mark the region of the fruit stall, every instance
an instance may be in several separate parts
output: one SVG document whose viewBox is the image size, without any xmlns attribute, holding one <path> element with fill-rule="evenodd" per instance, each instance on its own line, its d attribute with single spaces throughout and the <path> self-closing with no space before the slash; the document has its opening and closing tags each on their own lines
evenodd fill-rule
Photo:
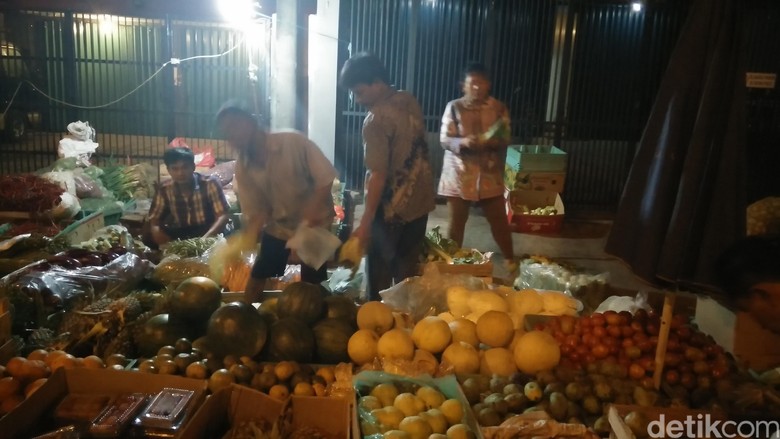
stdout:
<svg viewBox="0 0 780 439">
<path fill-rule="evenodd" d="M 75 240 L 31 234 L 4 244 L 2 252 L 11 256 L 36 250 L 33 261 L 10 271 L 0 281 L 0 431 L 4 437 L 54 437 L 409 438 L 415 439 L 560 437 L 599 438 L 648 437 L 650 424 L 663 413 L 667 420 L 706 416 L 712 419 L 766 420 L 780 418 L 780 398 L 770 383 L 698 327 L 695 306 L 682 292 L 673 307 L 665 297 L 612 297 L 601 275 L 576 271 L 542 256 L 522 261 L 518 279 L 506 281 L 482 275 L 483 253 L 455 248 L 436 229 L 428 232 L 420 274 L 382 292 L 382 301 L 364 302 L 358 294 L 292 280 L 255 305 L 234 301 L 236 286 L 244 283 L 253 258 L 241 249 L 240 236 L 176 241 L 160 252 L 151 252 L 136 241 L 127 230 L 115 225 L 90 230 L 91 236 Z M 463 266 L 439 270 L 442 264 Z"/>
</svg>

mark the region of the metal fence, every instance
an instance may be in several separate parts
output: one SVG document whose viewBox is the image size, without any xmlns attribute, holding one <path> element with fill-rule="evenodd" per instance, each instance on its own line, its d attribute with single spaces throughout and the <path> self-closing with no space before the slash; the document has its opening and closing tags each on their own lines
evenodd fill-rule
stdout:
<svg viewBox="0 0 780 439">
<path fill-rule="evenodd" d="M 613 211 L 619 198 L 634 151 L 657 88 L 687 11 L 688 2 L 649 3 L 643 11 L 634 11 L 630 3 L 578 0 L 552 2 L 548 0 L 498 0 L 490 2 L 477 0 L 421 1 L 385 0 L 366 1 L 354 0 L 345 4 L 341 39 L 348 41 L 351 52 L 371 51 L 386 61 L 394 84 L 415 94 L 422 105 L 428 127 L 434 166 L 440 167 L 441 154 L 436 135 L 445 103 L 459 96 L 460 71 L 468 61 L 481 61 L 491 68 L 494 84 L 493 95 L 507 104 L 511 112 L 514 144 L 556 144 L 569 155 L 565 200 L 569 210 Z M 363 111 L 347 100 L 343 109 L 344 136 L 337 144 L 347 145 L 336 156 L 337 165 L 343 171 L 350 186 L 361 187 L 364 172 L 360 136 Z"/>
<path fill-rule="evenodd" d="M 1 11 L 4 21 L 2 43 L 14 51 L 5 51 L 0 59 L 4 95 L 21 85 L 15 96 L 3 96 L 7 103 L 14 97 L 9 113 L 40 115 L 36 128 L 22 139 L 4 138 L 1 145 L 0 173 L 28 172 L 48 165 L 56 158 L 57 143 L 66 132 L 67 124 L 76 120 L 88 121 L 96 129 L 100 146 L 95 157 L 97 163 L 113 160 L 159 162 L 163 149 L 172 138 L 183 137 L 194 146 L 212 145 L 218 158 L 229 158 L 225 145 L 217 139 L 213 117 L 220 104 L 228 98 L 238 97 L 253 100 L 260 114 L 268 115 L 268 79 L 270 75 L 270 19 L 259 21 L 256 35 L 247 35 L 221 24 L 182 21 L 66 13 L 43 13 L 32 11 Z M 24 70 L 9 68 L 22 64 Z"/>
</svg>

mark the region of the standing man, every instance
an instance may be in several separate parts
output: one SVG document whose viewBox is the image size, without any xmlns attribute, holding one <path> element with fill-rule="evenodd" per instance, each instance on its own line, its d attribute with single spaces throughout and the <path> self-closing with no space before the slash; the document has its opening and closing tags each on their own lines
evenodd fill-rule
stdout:
<svg viewBox="0 0 780 439">
<path fill-rule="evenodd" d="M 446 197 L 450 215 L 448 235 L 462 247 L 470 206 L 475 203 L 481 207 L 490 226 L 492 234 L 505 259 L 505 265 L 512 274 L 516 269 L 511 231 L 507 219 L 504 193 L 505 189 L 504 176 L 507 149 L 510 139 L 510 122 L 509 113 L 505 105 L 490 95 L 491 82 L 485 65 L 473 62 L 464 69 L 462 83 L 463 97 L 449 102 L 444 112 L 440 133 L 441 144 L 444 149 L 443 167 L 438 189 L 439 195 Z"/>
<path fill-rule="evenodd" d="M 185 147 L 176 147 L 165 150 L 163 160 L 172 179 L 163 183 L 155 193 L 150 210 L 148 220 L 151 236 L 144 240 L 146 244 L 155 247 L 165 244 L 172 240 L 214 236 L 223 232 L 228 220 L 229 207 L 220 183 L 215 179 L 207 177 L 195 172 L 195 158 L 192 151 Z"/>
<path fill-rule="evenodd" d="M 251 303 L 259 301 L 267 279 L 284 274 L 290 252 L 286 247 L 287 240 L 291 238 L 300 224 L 305 223 L 311 226 L 330 227 L 335 215 L 331 190 L 337 171 L 316 145 L 300 132 L 294 131 L 269 132 L 263 128 L 246 105 L 238 101 L 227 101 L 217 113 L 217 122 L 228 143 L 238 154 L 235 176 L 236 190 L 242 212 L 242 227 L 256 242 L 259 238 L 261 244 L 260 251 L 252 270 L 252 275 L 245 289 L 245 301 Z M 301 264 L 301 281 L 318 284 L 327 279 L 327 266 L 313 267 Z"/>
<path fill-rule="evenodd" d="M 365 188 L 365 209 L 359 225 L 353 233 L 360 241 L 367 254 L 368 292 L 370 300 L 380 300 L 379 292 L 408 277 L 416 275 L 421 245 L 425 234 L 428 214 L 435 208 L 433 178 L 425 136 L 425 127 L 421 109 L 414 96 L 406 92 L 396 90 L 390 86 L 387 72 L 381 60 L 370 54 L 359 54 L 349 59 L 342 68 L 340 75 L 340 85 L 350 90 L 356 101 L 368 109 L 362 128 L 367 172 Z"/>
</svg>

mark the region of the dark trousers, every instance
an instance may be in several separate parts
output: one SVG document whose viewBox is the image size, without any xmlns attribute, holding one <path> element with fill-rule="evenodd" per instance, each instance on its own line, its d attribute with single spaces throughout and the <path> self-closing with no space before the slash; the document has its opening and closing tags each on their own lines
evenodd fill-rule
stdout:
<svg viewBox="0 0 780 439">
<path fill-rule="evenodd" d="M 409 277 L 418 275 L 418 268 L 421 249 L 426 230 L 428 214 L 407 223 L 389 223 L 385 221 L 383 214 L 379 208 L 373 222 L 371 233 L 371 240 L 366 259 L 368 282 L 368 296 L 370 300 L 381 300 L 379 292 Z"/>
<path fill-rule="evenodd" d="M 287 264 L 291 251 L 286 248 L 286 241 L 267 234 L 263 233 L 261 241 L 260 252 L 254 264 L 252 271 L 252 277 L 256 279 L 266 279 L 284 275 Z M 327 263 L 317 269 L 301 263 L 301 281 L 315 284 L 319 284 L 327 279 Z"/>
</svg>

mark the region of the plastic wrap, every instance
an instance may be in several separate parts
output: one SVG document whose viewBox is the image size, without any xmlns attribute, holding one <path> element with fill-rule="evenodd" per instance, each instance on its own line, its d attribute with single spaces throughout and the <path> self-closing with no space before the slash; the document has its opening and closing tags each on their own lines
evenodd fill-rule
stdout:
<svg viewBox="0 0 780 439">
<path fill-rule="evenodd" d="M 81 206 L 77 197 L 69 192 L 64 192 L 60 197 L 60 203 L 48 213 L 54 218 L 66 219 L 75 217 L 81 210 Z"/>
<path fill-rule="evenodd" d="M 362 296 L 366 288 L 365 263 L 364 259 L 356 270 L 349 268 L 340 267 L 335 269 L 327 281 L 327 287 L 333 294 L 344 295 L 354 300 L 359 300 Z"/>
<path fill-rule="evenodd" d="M 234 177 L 235 172 L 236 160 L 227 162 L 221 163 L 206 171 L 201 173 L 205 176 L 209 176 L 217 178 L 223 188 L 232 182 Z"/>
<path fill-rule="evenodd" d="M 305 264 L 313 268 L 318 269 L 328 261 L 335 253 L 341 244 L 341 241 L 336 236 L 326 229 L 319 227 L 310 227 L 302 223 L 296 230 L 294 235 L 287 241 L 286 247 L 297 254 L 298 258 Z"/>
<path fill-rule="evenodd" d="M 415 323 L 428 315 L 436 315 L 449 310 L 447 303 L 447 289 L 452 286 L 461 286 L 470 290 L 486 289 L 488 287 L 483 280 L 469 275 L 442 275 L 433 263 L 425 266 L 423 275 L 409 278 L 381 292 L 382 301 L 393 308 L 410 314 Z"/>
<path fill-rule="evenodd" d="M 219 284 L 221 279 L 213 276 L 209 265 L 203 257 L 191 258 L 181 258 L 177 256 L 170 256 L 163 259 L 155 268 L 150 279 L 169 288 L 175 289 L 183 281 L 191 277 L 198 276 L 202 276 L 210 278 Z"/>
<path fill-rule="evenodd" d="M 521 261 L 518 276 L 513 284 L 517 289 L 532 288 L 545 290 L 562 291 L 568 292 L 576 296 L 581 290 L 591 288 L 601 288 L 608 282 L 609 277 L 608 273 L 589 274 L 587 273 L 578 273 L 571 270 L 558 264 L 549 262 L 541 262 L 535 259 L 528 259 Z"/>
<path fill-rule="evenodd" d="M 618 312 L 627 311 L 633 314 L 638 310 L 643 309 L 649 311 L 653 309 L 648 302 L 648 296 L 646 292 L 639 292 L 635 297 L 625 296 L 611 296 L 605 299 L 597 308 L 595 312 L 598 313 L 603 313 L 606 311 L 613 311 Z"/>
<path fill-rule="evenodd" d="M 64 190 L 68 193 L 75 196 L 77 192 L 76 188 L 76 184 L 74 175 L 74 171 L 70 170 L 65 170 L 61 171 L 53 171 L 47 172 L 41 175 L 44 178 L 52 182 L 57 184 Z"/>
<path fill-rule="evenodd" d="M 113 260 L 102 266 L 83 266 L 74 258 L 63 254 L 48 261 L 38 261 L 12 273 L 0 280 L 0 297 L 8 297 L 14 305 L 18 318 L 15 318 L 14 324 L 34 327 L 43 326 L 49 314 L 61 309 L 67 310 L 92 301 L 99 296 L 117 296 L 133 289 L 142 281 L 153 268 L 152 264 L 131 253 L 117 255 Z M 60 266 L 52 266 L 57 262 Z"/>
<path fill-rule="evenodd" d="M 353 384 L 358 393 L 357 398 L 359 402 L 362 396 L 368 396 L 371 389 L 381 383 L 392 383 L 398 388 L 399 392 L 406 392 L 415 393 L 417 388 L 425 386 L 433 387 L 443 394 L 448 399 L 456 399 L 460 401 L 462 406 L 466 408 L 470 406 L 454 375 L 450 375 L 438 378 L 424 377 L 412 378 L 389 373 L 370 371 L 363 371 L 353 377 Z M 365 439 L 379 439 L 383 437 L 378 419 L 369 410 L 358 403 L 357 410 L 357 419 L 360 424 L 361 436 Z M 464 416 L 462 421 L 475 433 L 475 437 L 480 437 L 478 424 L 472 410 L 464 409 Z"/>
</svg>

